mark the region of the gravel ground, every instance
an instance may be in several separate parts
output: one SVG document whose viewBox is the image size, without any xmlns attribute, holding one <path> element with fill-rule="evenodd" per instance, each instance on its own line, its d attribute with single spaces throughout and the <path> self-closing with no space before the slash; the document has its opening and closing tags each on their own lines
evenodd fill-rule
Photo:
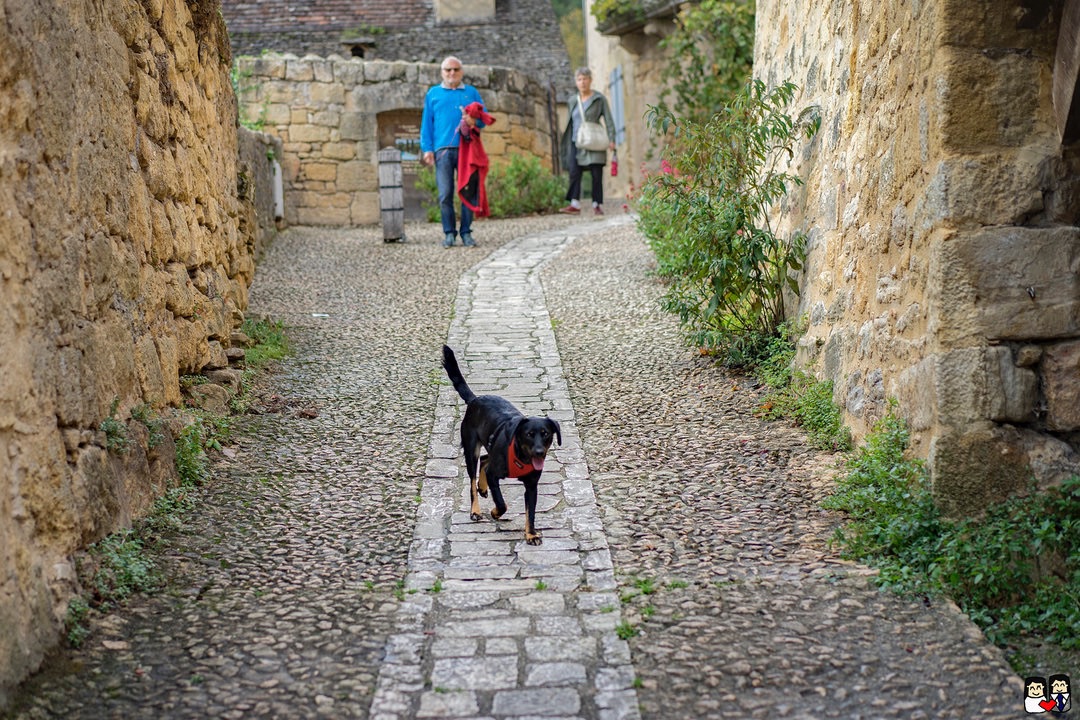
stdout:
<svg viewBox="0 0 1080 720">
<path fill-rule="evenodd" d="M 157 558 L 170 578 L 169 589 L 94 620 L 86 646 L 60 653 L 22 689 L 10 718 L 366 718 L 405 570 L 441 371 L 437 355 L 449 327 L 460 275 L 494 247 L 519 235 L 581 223 L 584 219 L 558 216 L 477 223 L 478 250 L 442 249 L 437 225 L 409 226 L 410 243 L 385 245 L 378 229 L 339 231 L 294 228 L 277 240 L 258 269 L 250 311 L 285 321 L 298 352 L 262 383 L 258 403 L 281 411 L 237 418 L 232 442 L 214 459 L 215 479 L 201 490 L 198 508 Z M 614 229 L 602 222 L 557 257 L 544 272 L 545 292 L 615 568 L 625 598 L 622 613 L 640 632 L 630 640 L 642 716 L 647 719 L 782 717 L 904 718 L 1021 717 L 1022 686 L 998 653 L 951 605 L 896 598 L 876 591 L 862 568 L 842 562 L 826 543 L 839 518 L 816 507 L 829 485 L 837 458 L 809 449 L 796 429 L 755 418 L 755 391 L 746 380 L 714 368 L 681 345 L 674 320 L 655 309 L 661 287 L 649 275 L 651 256 L 629 223 Z"/>
<path fill-rule="evenodd" d="M 782 423 L 755 418 L 756 396 L 751 381 L 716 368 L 681 344 L 675 319 L 656 310 L 662 286 L 648 274 L 653 266 L 649 250 L 630 228 L 617 228 L 582 238 L 547 267 L 544 277 L 545 292 L 624 601 L 623 613 L 640 631 L 631 641 L 634 664 L 642 685 L 638 692 L 643 718 L 843 717 L 872 718 L 1019 717 L 1023 687 L 1000 654 L 952 604 L 899 598 L 876 590 L 863 568 L 841 561 L 827 543 L 840 518 L 817 507 L 830 485 L 839 458 L 808 448 L 800 432 Z"/>
</svg>

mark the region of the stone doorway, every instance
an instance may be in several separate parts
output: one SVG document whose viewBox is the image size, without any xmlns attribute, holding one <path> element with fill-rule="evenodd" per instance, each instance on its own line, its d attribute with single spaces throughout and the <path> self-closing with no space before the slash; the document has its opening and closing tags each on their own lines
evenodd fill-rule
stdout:
<svg viewBox="0 0 1080 720">
<path fill-rule="evenodd" d="M 421 166 L 420 135 L 421 111 L 415 110 L 397 110 L 378 113 L 378 147 L 383 148 L 393 146 L 401 150 L 405 220 L 423 220 L 427 217 L 422 203 L 432 203 L 435 201 L 426 192 L 417 188 L 416 183 Z"/>
</svg>

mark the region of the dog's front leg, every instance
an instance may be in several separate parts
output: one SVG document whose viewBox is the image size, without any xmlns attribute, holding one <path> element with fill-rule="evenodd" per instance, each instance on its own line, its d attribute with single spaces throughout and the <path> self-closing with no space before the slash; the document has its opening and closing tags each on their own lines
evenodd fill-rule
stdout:
<svg viewBox="0 0 1080 720">
<path fill-rule="evenodd" d="M 525 539 L 527 544 L 532 545 L 538 545 L 542 544 L 542 536 L 535 528 L 535 512 L 538 496 L 538 478 L 532 481 L 524 481 L 525 492 L 524 497 L 526 513 L 525 524 Z"/>
<path fill-rule="evenodd" d="M 507 505 L 503 497 L 498 479 L 488 477 L 488 485 L 491 496 L 495 506 L 491 511 L 491 516 L 498 521 L 507 511 Z"/>
</svg>

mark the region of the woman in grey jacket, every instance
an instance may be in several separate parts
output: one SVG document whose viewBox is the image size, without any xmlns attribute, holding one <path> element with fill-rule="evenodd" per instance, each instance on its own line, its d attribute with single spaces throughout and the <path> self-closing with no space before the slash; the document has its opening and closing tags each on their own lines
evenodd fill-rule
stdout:
<svg viewBox="0 0 1080 720">
<path fill-rule="evenodd" d="M 560 152 L 570 173 L 569 187 L 566 198 L 570 203 L 559 212 L 576 214 L 581 212 L 581 178 L 584 170 L 588 169 L 591 175 L 591 194 L 594 214 L 602 215 L 603 193 L 603 169 L 607 159 L 606 150 L 592 151 L 577 147 L 573 141 L 583 121 L 598 122 L 602 120 L 609 139 L 609 150 L 615 150 L 615 125 L 608 102 L 602 94 L 591 89 L 592 73 L 586 66 L 576 70 L 575 81 L 579 93 L 570 104 L 569 120 L 560 140 Z"/>
</svg>

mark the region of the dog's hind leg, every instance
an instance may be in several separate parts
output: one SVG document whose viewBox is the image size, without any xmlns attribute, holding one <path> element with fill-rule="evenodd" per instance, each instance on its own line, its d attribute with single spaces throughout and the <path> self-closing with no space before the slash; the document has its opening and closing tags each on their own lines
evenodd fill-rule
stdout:
<svg viewBox="0 0 1080 720">
<path fill-rule="evenodd" d="M 487 498 L 488 494 L 487 467 L 488 459 L 487 455 L 480 458 L 479 470 L 477 477 L 477 489 L 481 497 Z"/>
<path fill-rule="evenodd" d="M 478 492 L 477 482 L 478 476 L 482 469 L 479 456 L 479 444 L 468 442 L 463 442 L 463 446 L 467 471 L 470 479 L 470 518 L 474 521 L 478 521 L 482 518 Z"/>
</svg>

